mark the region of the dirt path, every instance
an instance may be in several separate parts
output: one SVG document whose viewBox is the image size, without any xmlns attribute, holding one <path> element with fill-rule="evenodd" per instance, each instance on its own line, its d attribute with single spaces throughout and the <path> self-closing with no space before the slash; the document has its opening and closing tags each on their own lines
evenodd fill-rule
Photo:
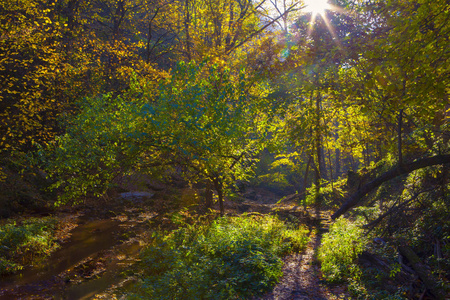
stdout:
<svg viewBox="0 0 450 300">
<path fill-rule="evenodd" d="M 307 249 L 302 253 L 293 254 L 285 258 L 283 270 L 284 275 L 279 283 L 275 287 L 271 293 L 259 298 L 262 300 L 270 300 L 274 299 L 278 300 L 285 299 L 328 299 L 325 295 L 319 283 L 319 279 L 318 275 L 319 271 L 317 266 L 313 264 L 314 249 L 316 245 L 316 241 L 312 240 Z"/>
<path fill-rule="evenodd" d="M 288 256 L 284 259 L 283 276 L 280 281 L 271 292 L 262 297 L 257 300 L 314 300 L 337 299 L 350 299 L 346 296 L 345 287 L 341 286 L 330 288 L 321 282 L 321 275 L 320 268 L 315 258 L 315 253 L 320 244 L 320 235 L 313 233 L 310 241 L 305 251 Z"/>
<path fill-rule="evenodd" d="M 322 233 L 327 232 L 331 222 L 330 213 L 325 211 L 311 210 L 305 210 L 301 207 L 297 206 L 294 201 L 290 201 L 277 204 L 270 201 L 246 201 L 240 205 L 246 212 L 253 213 L 274 213 L 280 215 L 280 217 L 293 216 L 299 220 L 302 224 L 307 225 L 310 229 L 310 240 L 306 248 L 303 252 L 290 255 L 284 258 L 283 276 L 273 290 L 262 297 L 252 299 L 255 300 L 310 300 L 341 299 L 351 299 L 348 295 L 345 285 L 335 286 L 329 286 L 324 283 L 321 276 L 320 266 L 316 258 L 316 253 L 321 243 Z M 237 210 L 242 210 L 238 205 Z"/>
</svg>

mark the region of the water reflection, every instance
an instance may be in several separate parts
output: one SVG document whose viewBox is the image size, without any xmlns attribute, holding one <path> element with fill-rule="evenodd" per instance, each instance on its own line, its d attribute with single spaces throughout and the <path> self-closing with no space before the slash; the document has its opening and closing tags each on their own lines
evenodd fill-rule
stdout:
<svg viewBox="0 0 450 300">
<path fill-rule="evenodd" d="M 42 283 L 51 280 L 63 271 L 73 268 L 81 261 L 96 253 L 110 248 L 118 242 L 115 234 L 119 229 L 120 222 L 115 220 L 105 219 L 107 220 L 82 220 L 80 225 L 75 228 L 71 233 L 70 241 L 62 245 L 62 248 L 53 253 L 41 266 L 29 267 L 18 273 L 10 276 L 3 277 L 0 283 L 0 290 L 6 290 L 15 287 L 20 287 L 25 285 Z M 12 299 L 4 292 L 0 299 Z"/>
</svg>

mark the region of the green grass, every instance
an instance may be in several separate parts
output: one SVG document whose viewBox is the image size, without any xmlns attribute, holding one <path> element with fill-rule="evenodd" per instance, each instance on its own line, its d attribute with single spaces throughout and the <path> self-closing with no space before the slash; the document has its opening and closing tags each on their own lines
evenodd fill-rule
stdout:
<svg viewBox="0 0 450 300">
<path fill-rule="evenodd" d="M 225 217 L 217 219 L 211 223 L 190 225 L 172 232 L 163 236 L 156 236 L 154 242 L 146 249 L 141 254 L 143 274 L 142 282 L 134 289 L 135 293 L 130 295 L 130 299 L 230 299 L 247 298 L 264 293 L 274 286 L 282 275 L 282 256 L 294 251 L 299 251 L 303 249 L 308 241 L 307 230 L 302 227 L 292 228 L 273 216 L 244 216 L 238 217 Z"/>
</svg>

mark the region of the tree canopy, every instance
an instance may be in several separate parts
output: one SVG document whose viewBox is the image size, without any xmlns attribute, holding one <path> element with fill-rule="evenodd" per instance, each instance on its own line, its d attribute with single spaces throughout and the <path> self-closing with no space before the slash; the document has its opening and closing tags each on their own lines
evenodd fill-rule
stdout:
<svg viewBox="0 0 450 300">
<path fill-rule="evenodd" d="M 335 1 L 320 15 L 305 13 L 303 2 L 201 0 L 197 1 L 149 0 L 91 1 L 68 0 L 60 2 L 6 1 L 1 9 L 0 72 L 2 88 L 0 94 L 1 161 L 20 155 L 31 158 L 55 176 L 56 185 L 74 197 L 90 192 L 101 196 L 116 176 L 135 170 L 165 169 L 181 173 L 187 179 L 213 185 L 222 202 L 223 192 L 239 180 L 249 179 L 263 149 L 277 149 L 280 161 L 274 163 L 274 171 L 295 160 L 296 190 L 303 191 L 314 185 L 317 193 L 326 182 L 336 180 L 350 171 L 372 167 L 381 162 L 407 164 L 419 159 L 447 153 L 449 140 L 449 14 L 447 1 L 340 1 Z"/>
</svg>

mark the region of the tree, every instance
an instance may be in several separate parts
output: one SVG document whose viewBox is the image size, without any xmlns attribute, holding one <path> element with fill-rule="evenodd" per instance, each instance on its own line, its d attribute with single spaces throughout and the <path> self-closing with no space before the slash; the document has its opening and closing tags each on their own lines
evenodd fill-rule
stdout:
<svg viewBox="0 0 450 300">
<path fill-rule="evenodd" d="M 331 149 L 336 150 L 338 136 L 334 129 L 343 113 L 336 91 L 339 87 L 339 71 L 347 58 L 347 54 L 340 41 L 348 32 L 347 24 L 336 15 L 330 13 L 314 20 L 309 19 L 305 14 L 292 25 L 289 47 L 285 50 L 290 54 L 286 59 L 286 65 L 290 67 L 289 74 L 286 78 L 289 83 L 290 93 L 295 95 L 295 101 L 291 103 L 287 116 L 287 130 L 291 138 L 304 154 L 304 158 L 307 162 L 305 173 L 305 189 L 307 182 L 307 178 L 310 167 L 314 172 L 314 182 L 317 193 L 323 179 L 327 180 L 338 175 L 334 172 L 332 158 Z M 336 23 L 336 28 L 330 29 Z"/>
<path fill-rule="evenodd" d="M 198 179 L 208 179 L 217 191 L 222 215 L 224 191 L 237 180 L 245 179 L 251 170 L 252 161 L 256 155 L 264 146 L 264 134 L 267 129 L 267 118 L 259 99 L 253 97 L 248 87 L 244 69 L 239 73 L 238 78 L 233 79 L 233 75 L 225 66 L 191 63 L 178 65 L 170 79 L 162 87 L 162 91 L 155 104 L 145 106 L 146 116 L 153 127 L 151 132 L 157 132 L 163 148 L 164 156 L 186 168 L 189 177 L 193 175 Z"/>
<path fill-rule="evenodd" d="M 343 72 L 348 86 L 347 90 L 354 98 L 368 119 L 367 131 L 372 138 L 368 141 L 376 151 L 378 157 L 396 156 L 401 157 L 397 150 L 397 143 L 403 139 L 403 147 L 406 157 L 439 151 L 445 147 L 441 140 L 448 139 L 445 127 L 445 112 L 448 108 L 448 46 L 448 14 L 446 1 L 437 1 L 431 5 L 426 1 L 411 3 L 403 1 L 392 1 L 388 3 L 380 1 L 365 7 L 368 18 L 365 22 L 364 34 L 355 38 L 354 43 L 361 46 L 361 55 L 348 61 L 349 67 Z M 399 115 L 403 121 L 399 139 Z"/>
<path fill-rule="evenodd" d="M 59 32 L 62 24 L 54 23 L 50 17 L 50 8 L 35 1 L 3 1 L 0 10 L 0 116 L 2 121 L 0 127 L 0 145 L 1 151 L 23 151 L 31 148 L 33 142 L 46 142 L 52 138 L 56 130 L 56 117 L 60 107 L 55 98 L 56 88 L 52 84 L 55 80 L 57 70 L 61 65 L 61 56 L 58 45 L 60 37 Z"/>
<path fill-rule="evenodd" d="M 142 171 L 158 167 L 179 166 L 186 178 L 198 181 L 207 180 L 213 185 L 218 195 L 221 213 L 224 213 L 223 203 L 225 191 L 238 179 L 245 179 L 251 171 L 251 166 L 257 153 L 264 148 L 268 122 L 260 98 L 255 98 L 247 85 L 244 70 L 235 76 L 228 69 L 219 63 L 198 63 L 192 62 L 179 64 L 173 71 L 170 77 L 160 82 L 156 95 L 150 86 L 141 86 L 135 85 L 129 93 L 115 97 L 109 95 L 88 100 L 82 107 L 81 112 L 70 127 L 67 134 L 59 139 L 54 148 L 54 157 L 48 169 L 53 171 L 59 180 L 55 187 L 63 186 L 66 191 L 62 197 L 71 198 L 94 191 L 99 195 L 103 193 L 116 175 L 138 168 Z"/>
<path fill-rule="evenodd" d="M 360 187 L 357 192 L 350 196 L 333 217 L 337 217 L 360 202 L 365 195 L 387 181 L 395 177 L 426 166 L 448 163 L 448 142 L 450 137 L 447 116 L 449 105 L 448 98 L 449 92 L 448 51 L 449 17 L 447 1 L 438 1 L 431 4 L 427 1 L 419 1 L 412 3 L 404 1 L 378 1 L 365 7 L 366 20 L 364 34 L 355 38 L 355 42 L 360 43 L 366 41 L 362 54 L 348 61 L 349 65 L 342 73 L 346 83 L 348 93 L 354 97 L 366 124 L 363 132 L 367 137 L 367 148 L 372 147 L 378 158 L 395 160 L 396 164 L 388 171 Z"/>
<path fill-rule="evenodd" d="M 377 188 L 382 184 L 398 176 L 410 173 L 418 169 L 424 168 L 429 166 L 433 166 L 443 164 L 450 164 L 450 155 L 446 155 L 439 155 L 417 160 L 416 161 L 392 168 L 366 184 L 361 187 L 343 203 L 339 209 L 334 213 L 333 212 L 332 218 L 335 219 L 342 215 L 351 208 L 360 202 L 365 195 Z"/>
</svg>

